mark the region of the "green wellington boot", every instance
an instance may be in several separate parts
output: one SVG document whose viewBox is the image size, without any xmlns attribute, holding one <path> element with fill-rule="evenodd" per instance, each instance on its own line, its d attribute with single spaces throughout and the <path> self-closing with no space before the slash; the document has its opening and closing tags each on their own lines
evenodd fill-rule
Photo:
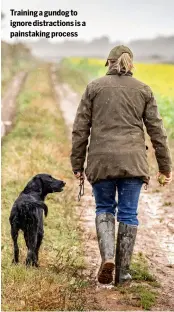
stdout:
<svg viewBox="0 0 174 312">
<path fill-rule="evenodd" d="M 108 284 L 112 282 L 113 280 L 113 272 L 115 265 L 114 259 L 115 253 L 115 217 L 110 213 L 102 213 L 96 216 L 96 228 L 98 240 L 99 247 L 102 260 L 102 261 L 98 274 L 98 281 L 103 284 Z"/>
<path fill-rule="evenodd" d="M 115 262 L 116 266 L 115 283 L 116 285 L 119 284 L 123 283 L 132 279 L 131 275 L 129 273 L 129 269 L 133 252 L 137 231 L 137 226 L 129 225 L 128 225 L 121 222 L 119 224 L 117 240 L 116 253 L 116 257 Z"/>
</svg>

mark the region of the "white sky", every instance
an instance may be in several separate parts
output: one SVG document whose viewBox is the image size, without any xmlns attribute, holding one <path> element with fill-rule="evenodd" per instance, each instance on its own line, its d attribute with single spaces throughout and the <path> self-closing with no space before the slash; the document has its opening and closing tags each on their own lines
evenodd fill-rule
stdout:
<svg viewBox="0 0 174 312">
<path fill-rule="evenodd" d="M 19 30 L 19 28 L 13 29 L 9 26 L 10 19 L 12 18 L 10 15 L 10 9 L 21 10 L 19 9 L 42 10 L 69 10 L 73 9 L 78 11 L 78 15 L 76 19 L 87 22 L 87 27 L 71 27 L 71 29 L 64 27 L 63 28 L 57 27 L 55 31 L 78 31 L 79 33 L 78 39 L 90 40 L 97 37 L 104 35 L 108 36 L 113 41 L 121 40 L 127 42 L 133 39 L 148 38 L 152 38 L 159 35 L 170 35 L 174 34 L 174 0 L 121 0 L 90 0 L 86 1 L 78 0 L 12 0 L 2 0 L 2 11 L 6 16 L 2 24 L 2 39 L 9 40 L 9 32 L 12 31 Z M 12 20 L 32 20 L 32 17 L 20 17 L 18 16 Z M 68 20 L 61 17 L 54 17 L 54 19 Z M 21 31 L 27 31 L 32 28 L 22 28 Z M 74 19 L 74 17 L 70 17 L 69 21 Z M 48 31 L 48 29 L 41 29 L 44 31 Z M 31 30 L 36 30 L 35 28 Z"/>
</svg>

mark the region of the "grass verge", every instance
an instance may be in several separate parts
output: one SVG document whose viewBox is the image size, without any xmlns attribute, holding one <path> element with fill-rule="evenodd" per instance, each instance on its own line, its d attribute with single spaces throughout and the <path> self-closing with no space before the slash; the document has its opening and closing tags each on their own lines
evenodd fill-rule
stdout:
<svg viewBox="0 0 174 312">
<path fill-rule="evenodd" d="M 154 306 L 159 295 L 158 292 L 158 288 L 160 288 L 160 284 L 159 283 L 156 279 L 149 271 L 148 263 L 144 255 L 140 252 L 135 256 L 134 257 L 131 264 L 131 268 L 130 272 L 132 276 L 133 280 L 133 281 L 130 286 L 126 287 L 125 285 L 123 286 L 119 286 L 116 290 L 120 292 L 123 296 L 123 301 L 128 303 L 136 307 L 140 307 L 140 308 L 145 310 L 149 310 Z"/>
<path fill-rule="evenodd" d="M 3 311 L 21 311 L 82 310 L 84 301 L 83 290 L 85 284 L 81 278 L 84 265 L 83 255 L 80 238 L 80 230 L 77 225 L 77 217 L 75 213 L 75 207 L 71 170 L 69 162 L 69 143 L 67 139 L 65 126 L 60 111 L 53 98 L 53 92 L 49 76 L 49 68 L 45 65 L 34 70 L 30 73 L 20 94 L 17 101 L 17 114 L 13 129 L 3 140 L 2 149 L 2 283 L 3 287 L 2 292 L 2 307 Z M 31 177 L 42 172 L 48 173 L 67 182 L 66 191 L 62 193 L 49 195 L 46 200 L 49 210 L 48 216 L 45 220 L 45 236 L 40 253 L 40 268 L 36 269 L 32 268 L 26 269 L 24 264 L 26 255 L 26 249 L 22 234 L 19 238 L 20 254 L 20 263 L 17 267 L 11 264 L 13 248 L 10 233 L 10 228 L 8 219 L 12 204 Z"/>
<path fill-rule="evenodd" d="M 65 82 L 68 83 L 75 92 L 82 94 L 85 88 L 89 81 L 89 76 L 86 71 L 85 73 L 83 70 L 83 68 L 80 69 L 74 68 L 71 66 L 71 62 L 68 61 L 68 59 L 65 59 L 60 62 L 57 72 L 57 76 L 58 76 L 60 82 L 63 83 Z"/>
</svg>

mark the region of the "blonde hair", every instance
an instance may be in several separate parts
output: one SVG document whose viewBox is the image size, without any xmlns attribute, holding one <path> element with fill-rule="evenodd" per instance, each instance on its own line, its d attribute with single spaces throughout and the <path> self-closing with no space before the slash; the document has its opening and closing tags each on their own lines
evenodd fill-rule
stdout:
<svg viewBox="0 0 174 312">
<path fill-rule="evenodd" d="M 112 69 L 116 69 L 119 74 L 122 70 L 124 70 L 126 74 L 129 71 L 133 68 L 134 68 L 133 64 L 133 60 L 130 55 L 129 53 L 123 53 L 116 61 L 110 60 Z"/>
</svg>

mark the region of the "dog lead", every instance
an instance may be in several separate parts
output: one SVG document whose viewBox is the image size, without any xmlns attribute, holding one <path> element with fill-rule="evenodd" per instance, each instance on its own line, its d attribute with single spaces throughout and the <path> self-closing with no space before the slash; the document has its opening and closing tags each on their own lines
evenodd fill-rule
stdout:
<svg viewBox="0 0 174 312">
<path fill-rule="evenodd" d="M 80 188 L 79 191 L 78 198 L 78 202 L 80 202 L 81 198 L 84 194 L 84 178 L 80 178 L 80 182 L 79 187 Z"/>
</svg>

